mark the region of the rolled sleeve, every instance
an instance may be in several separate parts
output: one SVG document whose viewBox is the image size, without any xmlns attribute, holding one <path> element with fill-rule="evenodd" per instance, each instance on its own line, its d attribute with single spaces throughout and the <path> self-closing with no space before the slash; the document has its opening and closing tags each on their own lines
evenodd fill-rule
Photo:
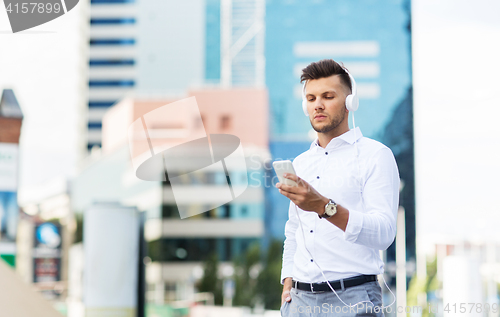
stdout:
<svg viewBox="0 0 500 317">
<path fill-rule="evenodd" d="M 360 210 L 349 210 L 349 217 L 344 236 L 344 240 L 380 250 L 386 250 L 393 242 L 396 234 L 396 222 L 399 199 L 399 174 L 394 156 L 389 148 L 383 148 L 376 153 L 372 158 L 368 167 L 362 194 L 363 208 Z"/>
<path fill-rule="evenodd" d="M 344 233 L 344 240 L 354 243 L 357 239 L 360 233 L 363 226 L 363 215 L 359 212 L 354 210 L 350 210 L 349 213 L 349 217 L 345 232 Z"/>
</svg>

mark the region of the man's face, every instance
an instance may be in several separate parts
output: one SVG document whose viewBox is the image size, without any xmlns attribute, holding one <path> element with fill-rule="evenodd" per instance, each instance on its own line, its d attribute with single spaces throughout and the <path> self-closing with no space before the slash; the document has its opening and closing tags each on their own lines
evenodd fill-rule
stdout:
<svg viewBox="0 0 500 317">
<path fill-rule="evenodd" d="M 338 75 L 332 75 L 332 76 L 309 81 L 306 86 L 306 90 L 307 108 L 311 124 L 315 131 L 321 133 L 327 133 L 339 127 L 345 121 L 347 112 L 345 106 L 345 101 L 346 97 L 349 93 L 349 88 L 342 84 Z"/>
</svg>

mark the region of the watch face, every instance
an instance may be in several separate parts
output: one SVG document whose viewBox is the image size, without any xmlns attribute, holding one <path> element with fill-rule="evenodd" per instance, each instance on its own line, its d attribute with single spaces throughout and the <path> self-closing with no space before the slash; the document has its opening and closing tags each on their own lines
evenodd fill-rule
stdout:
<svg viewBox="0 0 500 317">
<path fill-rule="evenodd" d="M 329 204 L 327 207 L 325 213 L 326 211 L 327 215 L 331 216 L 335 213 L 336 209 L 336 206 L 332 204 Z"/>
<path fill-rule="evenodd" d="M 337 210 L 336 207 L 337 207 L 334 201 L 333 200 L 329 200 L 331 201 L 326 205 L 325 206 L 325 211 L 322 216 L 319 217 L 321 218 L 328 218 L 336 214 Z"/>
<path fill-rule="evenodd" d="M 326 206 L 325 214 L 329 216 L 330 217 L 334 215 L 335 215 L 335 214 L 337 210 L 337 206 L 334 205 L 336 204 L 330 203 Z"/>
</svg>

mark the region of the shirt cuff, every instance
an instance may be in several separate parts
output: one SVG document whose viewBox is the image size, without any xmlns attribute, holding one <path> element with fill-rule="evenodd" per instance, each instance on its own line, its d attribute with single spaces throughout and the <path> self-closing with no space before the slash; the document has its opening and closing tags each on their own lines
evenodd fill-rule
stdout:
<svg viewBox="0 0 500 317">
<path fill-rule="evenodd" d="M 344 233 L 344 240 L 353 243 L 356 241 L 361 231 L 363 224 L 363 217 L 362 213 L 353 210 L 349 210 L 349 217 L 345 232 Z"/>
<path fill-rule="evenodd" d="M 280 281 L 283 286 L 284 284 L 284 280 L 288 277 L 292 277 L 292 273 L 291 270 L 284 267 L 283 266 L 281 273 L 281 279 Z"/>
</svg>

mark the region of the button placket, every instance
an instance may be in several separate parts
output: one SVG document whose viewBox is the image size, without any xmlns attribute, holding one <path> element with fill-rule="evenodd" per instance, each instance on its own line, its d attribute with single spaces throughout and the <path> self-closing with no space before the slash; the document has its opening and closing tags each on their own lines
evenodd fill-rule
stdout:
<svg viewBox="0 0 500 317">
<path fill-rule="evenodd" d="M 320 154 L 322 155 L 321 162 L 321 166 L 324 167 L 320 170 L 322 171 L 325 170 L 326 167 L 328 163 L 328 150 L 323 149 L 323 152 Z M 316 174 L 316 179 L 321 181 L 323 175 L 320 174 L 320 172 L 319 170 L 317 176 Z"/>
</svg>

